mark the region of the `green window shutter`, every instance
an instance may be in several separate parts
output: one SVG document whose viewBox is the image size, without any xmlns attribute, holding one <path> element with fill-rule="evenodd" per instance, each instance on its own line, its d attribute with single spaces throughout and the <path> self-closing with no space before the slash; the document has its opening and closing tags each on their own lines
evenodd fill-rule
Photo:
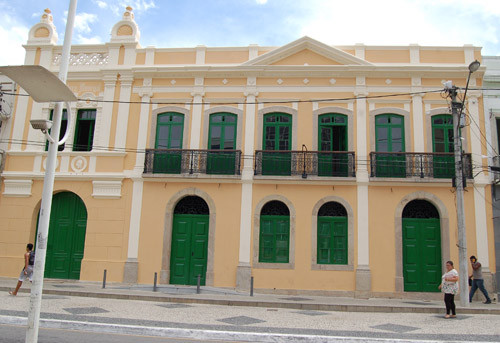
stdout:
<svg viewBox="0 0 500 343">
<path fill-rule="evenodd" d="M 382 114 L 376 116 L 375 121 L 376 147 L 376 151 L 380 153 L 386 152 L 393 153 L 401 152 L 403 154 L 378 154 L 376 161 L 376 176 L 381 177 L 406 177 L 406 160 L 405 153 L 404 116 L 393 114 Z"/>
<path fill-rule="evenodd" d="M 347 264 L 348 262 L 347 256 L 348 256 L 347 217 L 332 217 L 323 216 L 318 217 L 317 234 L 317 264 Z"/>
<path fill-rule="evenodd" d="M 259 253 L 259 262 L 270 263 L 289 263 L 289 242 L 290 226 L 289 217 L 285 216 L 274 216 L 262 215 L 260 221 Z"/>
<path fill-rule="evenodd" d="M 267 152 L 262 154 L 262 175 L 291 175 L 291 155 L 290 151 L 291 145 L 292 116 L 284 113 L 269 113 L 264 116 L 263 135 L 263 150 L 267 150 L 274 151 L 278 150 L 281 152 Z"/>
<path fill-rule="evenodd" d="M 317 249 L 317 264 L 329 264 L 331 260 L 330 253 L 331 255 L 331 241 L 332 239 L 330 229 L 330 222 L 320 217 L 318 220 L 318 226 Z"/>
<path fill-rule="evenodd" d="M 454 153 L 453 125 L 453 119 L 451 115 L 437 115 L 432 117 L 432 129 L 433 151 L 435 153 Z M 449 155 L 435 154 L 433 157 L 433 176 L 436 178 L 452 178 L 455 174 L 454 155 Z"/>
<path fill-rule="evenodd" d="M 210 150 L 220 150 L 220 152 L 214 151 L 207 152 L 207 174 L 217 174 L 226 175 L 235 174 L 236 162 L 236 153 L 232 151 L 226 152 L 223 150 L 235 150 L 236 146 L 237 117 L 235 114 L 227 113 L 213 113 L 210 117 L 208 148 Z"/>
<path fill-rule="evenodd" d="M 157 122 L 155 142 L 155 149 L 160 150 L 155 152 L 153 163 L 153 173 L 162 173 L 177 174 L 181 173 L 181 166 L 182 154 L 180 150 L 181 148 L 182 150 L 184 122 L 184 115 L 174 112 L 165 112 L 167 113 L 162 113 L 157 116 Z M 175 150 L 168 151 L 171 149 L 177 149 Z"/>
<path fill-rule="evenodd" d="M 347 124 L 348 120 L 346 115 L 330 113 L 319 116 L 318 121 L 318 151 L 333 152 L 347 151 L 348 143 Z M 348 176 L 348 165 L 349 163 L 348 154 L 318 153 L 318 176 Z"/>
</svg>

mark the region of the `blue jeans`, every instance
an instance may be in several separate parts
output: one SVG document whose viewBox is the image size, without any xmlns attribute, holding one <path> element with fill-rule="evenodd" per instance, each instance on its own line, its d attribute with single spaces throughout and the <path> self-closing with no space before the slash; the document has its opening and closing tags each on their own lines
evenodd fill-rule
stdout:
<svg viewBox="0 0 500 343">
<path fill-rule="evenodd" d="M 472 282 L 472 284 L 469 296 L 469 302 L 472 302 L 472 298 L 474 295 L 477 289 L 479 288 L 484 295 L 487 301 L 491 301 L 486 290 L 484 286 L 484 280 L 482 279 L 473 279 Z"/>
</svg>

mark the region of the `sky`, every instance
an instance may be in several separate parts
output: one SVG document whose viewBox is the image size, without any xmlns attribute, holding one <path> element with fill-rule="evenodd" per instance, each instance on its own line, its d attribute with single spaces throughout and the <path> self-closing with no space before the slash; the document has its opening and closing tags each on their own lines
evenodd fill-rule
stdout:
<svg viewBox="0 0 500 343">
<path fill-rule="evenodd" d="M 369 45 L 407 45 L 411 44 L 457 46 L 468 44 L 483 47 L 483 55 L 500 56 L 500 0 L 494 0 L 338 0 L 128 0 L 78 0 L 72 44 L 100 44 L 109 41 L 112 26 L 121 20 L 126 6 L 131 6 L 141 34 L 140 43 L 142 47 L 153 46 L 160 48 L 205 46 L 247 46 L 254 43 L 263 46 L 281 46 L 304 36 L 308 36 L 330 45 L 353 45 L 360 42 Z M 29 29 L 39 22 L 45 8 L 51 9 L 59 37 L 58 45 L 63 43 L 69 0 L 0 0 L 0 42 L 2 46 L 0 57 L 0 65 L 23 64 L 25 51 L 22 45 L 27 42 Z"/>
</svg>

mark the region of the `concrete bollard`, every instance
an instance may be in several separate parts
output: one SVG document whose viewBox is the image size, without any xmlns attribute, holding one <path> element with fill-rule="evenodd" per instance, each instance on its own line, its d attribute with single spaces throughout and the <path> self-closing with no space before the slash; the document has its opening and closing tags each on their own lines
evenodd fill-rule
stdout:
<svg viewBox="0 0 500 343">
<path fill-rule="evenodd" d="M 107 271 L 108 270 L 104 269 L 103 280 L 102 288 L 104 289 L 106 286 L 106 281 Z"/>
<path fill-rule="evenodd" d="M 201 290 L 200 289 L 201 280 L 201 276 L 202 275 L 198 274 L 197 279 L 197 294 L 200 294 Z"/>
<path fill-rule="evenodd" d="M 154 282 L 153 291 L 156 292 L 157 290 L 157 272 L 155 272 L 154 275 Z"/>
</svg>

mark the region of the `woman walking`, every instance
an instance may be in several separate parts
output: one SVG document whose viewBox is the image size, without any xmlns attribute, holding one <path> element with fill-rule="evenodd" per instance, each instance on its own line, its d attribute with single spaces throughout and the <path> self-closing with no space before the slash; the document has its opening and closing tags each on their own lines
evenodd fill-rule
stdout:
<svg viewBox="0 0 500 343">
<path fill-rule="evenodd" d="M 29 243 L 26 248 L 26 252 L 24 255 L 24 267 L 21 272 L 19 277 L 18 282 L 14 291 L 9 292 L 10 295 L 15 296 L 16 296 L 23 282 L 27 279 L 29 279 L 29 281 L 32 281 L 33 268 L 34 264 L 34 260 L 35 254 L 33 250 L 33 244 Z"/>
<path fill-rule="evenodd" d="M 446 308 L 446 313 L 445 318 L 456 318 L 456 309 L 454 301 L 454 296 L 458 293 L 459 287 L 458 282 L 459 278 L 458 276 L 458 272 L 454 269 L 452 261 L 446 261 L 446 267 L 447 271 L 442 277 L 442 282 L 438 288 L 444 293 L 444 300 Z"/>
</svg>

